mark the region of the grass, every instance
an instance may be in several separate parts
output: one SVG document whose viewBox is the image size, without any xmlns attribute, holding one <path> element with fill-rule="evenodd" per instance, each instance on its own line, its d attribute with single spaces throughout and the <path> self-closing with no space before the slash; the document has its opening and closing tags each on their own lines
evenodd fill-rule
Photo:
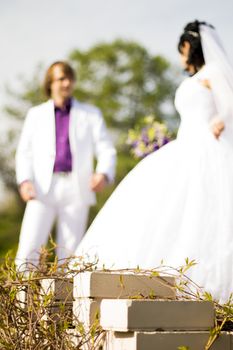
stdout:
<svg viewBox="0 0 233 350">
<path fill-rule="evenodd" d="M 17 207 L 16 203 L 12 203 L 10 207 L 5 208 L 4 211 L 0 211 L 0 258 L 3 258 L 8 251 L 11 250 L 13 254 L 16 252 L 18 242 L 21 223 L 22 216 L 23 212 L 23 206 L 18 205 Z"/>
</svg>

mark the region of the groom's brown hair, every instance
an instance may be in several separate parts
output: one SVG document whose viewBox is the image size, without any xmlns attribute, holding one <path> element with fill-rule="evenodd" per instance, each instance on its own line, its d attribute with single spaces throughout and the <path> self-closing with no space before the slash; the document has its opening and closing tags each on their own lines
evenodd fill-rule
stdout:
<svg viewBox="0 0 233 350">
<path fill-rule="evenodd" d="M 75 73 L 73 69 L 70 65 L 70 64 L 64 61 L 57 61 L 55 62 L 49 66 L 45 75 L 45 77 L 43 87 L 45 95 L 50 98 L 51 96 L 51 84 L 53 81 L 53 73 L 54 67 L 59 66 L 66 77 L 73 81 L 75 81 L 76 78 Z"/>
</svg>

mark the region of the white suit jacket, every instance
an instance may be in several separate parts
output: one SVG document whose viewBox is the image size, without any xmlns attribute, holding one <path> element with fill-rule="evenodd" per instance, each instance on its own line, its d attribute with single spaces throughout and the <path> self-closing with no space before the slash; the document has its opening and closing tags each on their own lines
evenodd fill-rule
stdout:
<svg viewBox="0 0 233 350">
<path fill-rule="evenodd" d="M 72 171 L 77 179 L 75 182 L 79 189 L 83 202 L 90 205 L 95 203 L 95 195 L 90 189 L 89 185 L 91 176 L 93 173 L 93 161 L 95 157 L 97 161 L 96 172 L 106 174 L 109 180 L 113 181 L 114 177 L 116 152 L 109 137 L 103 118 L 99 109 L 89 105 L 81 103 L 74 99 L 73 100 L 70 114 L 69 137 L 72 156 Z M 55 121 L 54 102 L 50 100 L 41 105 L 31 108 L 26 117 L 16 154 L 16 177 L 18 185 L 25 180 L 30 180 L 34 182 L 37 190 L 45 195 L 49 190 L 52 178 L 56 152 L 55 127 Z"/>
</svg>

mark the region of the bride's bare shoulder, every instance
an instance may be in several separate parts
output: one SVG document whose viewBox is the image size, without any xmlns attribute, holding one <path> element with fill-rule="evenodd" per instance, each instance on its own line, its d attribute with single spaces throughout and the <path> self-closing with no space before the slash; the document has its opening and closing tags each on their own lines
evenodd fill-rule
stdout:
<svg viewBox="0 0 233 350">
<path fill-rule="evenodd" d="M 218 73 L 218 68 L 216 64 L 215 63 L 212 63 L 204 65 L 201 69 L 197 74 L 197 76 L 199 83 L 203 86 L 208 89 L 211 89 L 211 77 L 216 74 Z"/>
</svg>

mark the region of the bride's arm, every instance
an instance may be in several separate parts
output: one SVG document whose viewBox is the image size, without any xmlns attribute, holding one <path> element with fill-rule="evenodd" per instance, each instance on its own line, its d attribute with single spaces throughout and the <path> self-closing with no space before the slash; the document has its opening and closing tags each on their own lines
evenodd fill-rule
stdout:
<svg viewBox="0 0 233 350">
<path fill-rule="evenodd" d="M 210 127 L 212 132 L 216 138 L 217 139 L 219 138 L 225 127 L 223 120 L 222 120 L 217 116 L 211 120 Z M 206 79 L 202 80 L 199 82 L 205 87 L 209 89 L 211 89 L 210 81 Z"/>
<path fill-rule="evenodd" d="M 225 128 L 225 124 L 224 123 L 220 118 L 216 117 L 212 119 L 210 126 L 212 132 L 217 139 L 218 139 Z"/>
</svg>

